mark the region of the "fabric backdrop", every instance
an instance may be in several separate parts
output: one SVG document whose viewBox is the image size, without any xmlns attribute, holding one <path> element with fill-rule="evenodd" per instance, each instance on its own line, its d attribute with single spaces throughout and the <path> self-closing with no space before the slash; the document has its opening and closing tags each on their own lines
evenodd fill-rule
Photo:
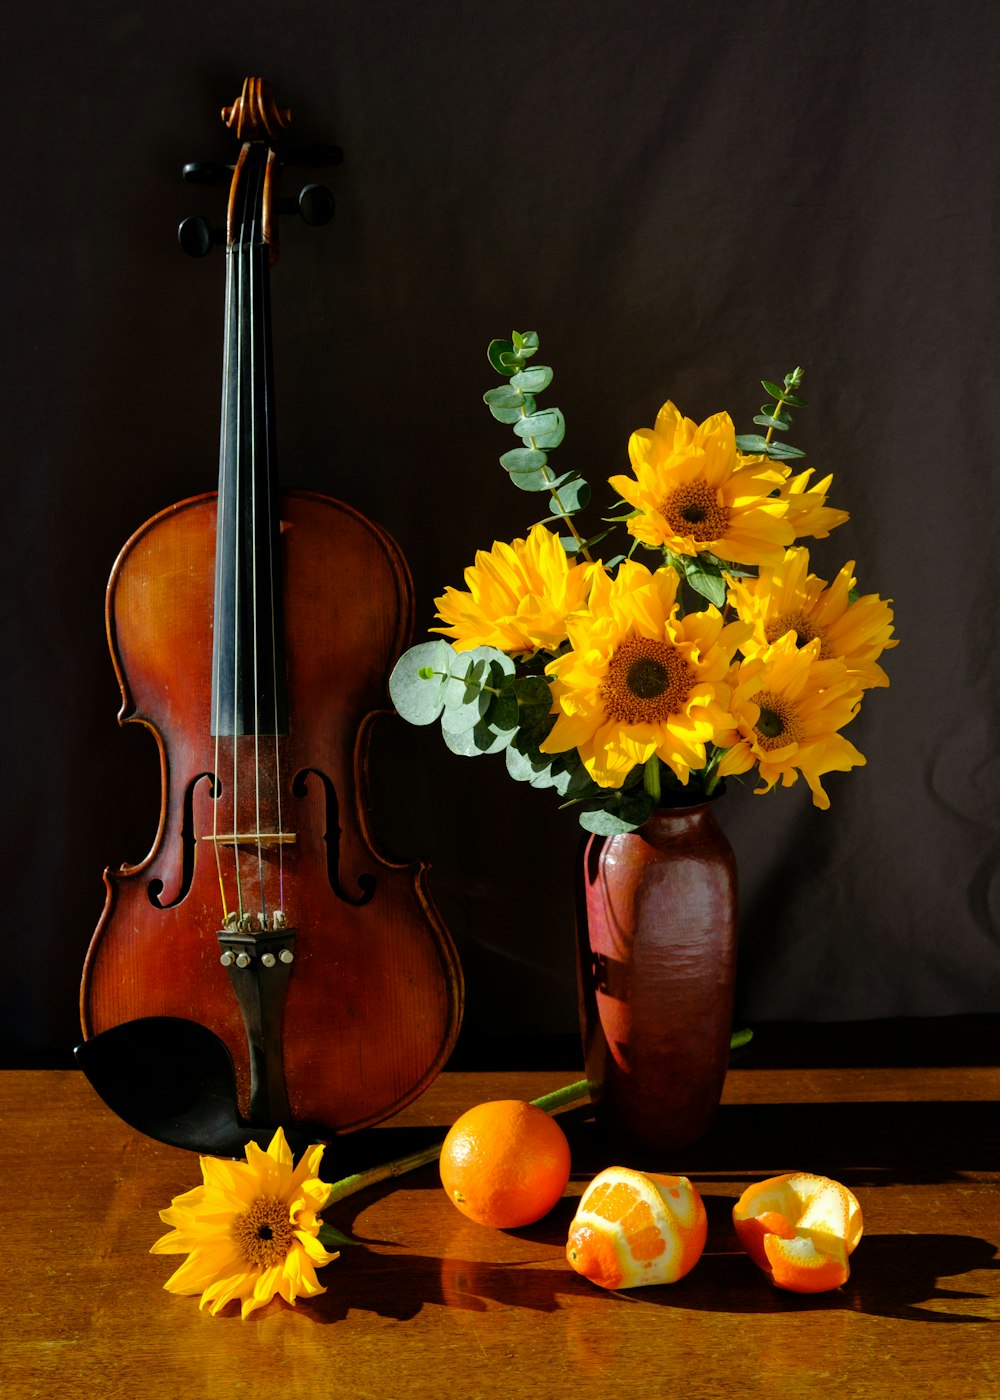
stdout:
<svg viewBox="0 0 1000 1400">
<path fill-rule="evenodd" d="M 523 534 L 538 504 L 513 488 L 496 460 L 514 441 L 480 401 L 495 381 L 484 347 L 513 328 L 538 330 L 569 430 L 558 459 L 593 482 L 597 515 L 612 498 L 604 479 L 627 468 L 626 441 L 669 397 L 697 421 L 724 407 L 744 432 L 763 398 L 757 384 L 802 364 L 808 401 L 793 434 L 852 518 L 812 553 L 824 578 L 856 558 L 861 589 L 894 599 L 900 646 L 884 658 L 893 686 L 870 694 L 849 733 L 868 766 L 829 778 L 830 811 L 813 809 L 804 782 L 762 798 L 734 783 L 719 808 L 742 874 L 741 1021 L 828 1020 L 1000 1010 L 996 550 L 998 168 L 1000 20 L 986 0 L 765 0 L 761 3 L 559 0 L 510 8 L 467 0 L 216 3 L 43 2 L 5 20 L 4 361 L 5 951 L 2 1038 L 14 1056 L 59 1051 L 76 1040 L 80 964 L 103 904 L 102 867 L 143 858 L 157 829 L 159 767 L 148 733 L 116 726 L 119 692 L 104 641 L 103 594 L 110 566 L 128 535 L 159 508 L 216 484 L 223 255 L 186 260 L 175 245 L 178 220 L 195 212 L 220 220 L 222 195 L 180 181 L 184 161 L 233 158 L 218 112 L 250 73 L 267 75 L 301 138 L 341 143 L 346 163 L 329 175 L 339 212 L 326 230 L 288 223 L 272 284 L 281 466 L 286 482 L 346 498 L 394 534 L 413 568 L 419 638 L 433 622 L 433 601 L 491 541 Z M 437 734 L 391 720 L 376 743 L 378 824 L 391 850 L 431 858 L 435 893 L 459 945 L 468 983 L 467 1025 L 481 1037 L 571 1033 L 575 1024 L 572 880 L 580 829 L 553 797 L 509 782 L 501 759 L 464 760 L 447 753 Z"/>
</svg>

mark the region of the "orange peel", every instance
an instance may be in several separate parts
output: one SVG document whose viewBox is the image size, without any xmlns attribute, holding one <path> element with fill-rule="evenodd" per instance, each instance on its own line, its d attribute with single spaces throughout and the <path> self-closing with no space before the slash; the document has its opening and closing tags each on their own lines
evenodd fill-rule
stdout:
<svg viewBox="0 0 1000 1400">
<path fill-rule="evenodd" d="M 697 1191 L 686 1177 L 610 1167 L 598 1174 L 585 1189 L 569 1231 L 566 1254 L 573 1269 L 600 1287 L 614 1289 L 675 1282 L 691 1270 L 702 1254 L 708 1230 L 704 1205 Z"/>
<path fill-rule="evenodd" d="M 769 1178 L 746 1188 L 733 1210 L 733 1221 L 740 1243 L 759 1268 L 768 1274 L 776 1287 L 799 1293 L 823 1292 L 842 1286 L 851 1274 L 848 1259 L 864 1232 L 862 1213 L 856 1197 L 839 1182 L 811 1173 L 795 1172 Z"/>
</svg>

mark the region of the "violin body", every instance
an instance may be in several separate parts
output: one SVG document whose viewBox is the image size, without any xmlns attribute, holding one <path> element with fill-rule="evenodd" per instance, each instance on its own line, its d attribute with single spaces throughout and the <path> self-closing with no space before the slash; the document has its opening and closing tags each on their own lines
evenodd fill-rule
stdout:
<svg viewBox="0 0 1000 1400">
<path fill-rule="evenodd" d="M 235 375 L 224 396 L 223 458 L 219 491 L 181 502 L 152 518 L 125 544 L 106 591 L 108 640 L 124 699 L 119 721 L 148 726 L 159 747 L 162 789 L 158 834 L 145 861 L 105 872 L 106 905 L 85 961 L 80 1013 L 86 1037 L 139 1018 L 168 1015 L 198 1022 L 220 1036 L 234 1061 L 240 1112 L 248 1122 L 318 1125 L 330 1133 L 347 1133 L 384 1119 L 418 1095 L 445 1063 L 461 1024 L 462 980 L 455 949 L 429 894 L 424 863 L 398 863 L 379 851 L 372 837 L 366 761 L 392 666 L 410 639 L 413 595 L 406 562 L 389 535 L 350 507 L 326 496 L 277 489 L 273 468 L 273 413 L 262 402 L 271 346 L 261 336 L 266 303 L 249 301 L 245 327 L 231 330 L 233 364 L 258 366 L 247 385 Z M 257 184 L 246 200 L 246 273 L 231 271 L 227 323 L 240 321 L 241 286 L 259 275 Z"/>
</svg>

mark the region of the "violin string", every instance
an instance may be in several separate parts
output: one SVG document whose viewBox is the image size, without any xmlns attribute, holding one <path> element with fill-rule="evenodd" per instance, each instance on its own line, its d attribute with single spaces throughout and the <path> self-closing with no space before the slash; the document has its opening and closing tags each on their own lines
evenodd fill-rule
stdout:
<svg viewBox="0 0 1000 1400">
<path fill-rule="evenodd" d="M 260 914 L 263 928 L 267 923 L 264 882 L 261 816 L 259 646 L 258 641 L 257 556 L 258 409 L 256 372 L 257 366 L 257 327 L 255 321 L 255 309 L 258 299 L 255 293 L 253 267 L 251 273 L 250 324 L 249 342 L 251 399 L 250 408 L 251 438 L 251 526 L 252 632 L 254 692 L 253 708 L 254 718 L 254 757 L 255 811 Z M 261 208 L 262 175 L 259 175 L 253 228 L 249 256 L 257 260 L 263 245 L 262 232 L 256 227 Z M 257 275 L 259 280 L 263 272 L 258 261 Z"/>
<path fill-rule="evenodd" d="M 241 514 L 241 468 L 243 452 L 243 397 L 238 391 L 235 396 L 236 421 L 235 426 L 236 449 L 233 455 L 233 488 L 236 506 L 234 535 L 233 608 L 232 701 L 233 788 L 232 797 L 234 862 L 239 920 L 244 921 L 244 907 L 240 860 L 238 812 L 238 737 L 240 676 L 239 655 L 240 588 L 242 533 L 240 526 Z M 241 224 L 238 244 L 234 244 L 234 254 L 237 258 L 238 299 L 237 356 L 237 385 L 244 384 L 245 364 L 244 338 L 245 334 L 245 284 L 243 250 L 245 223 L 245 214 Z"/>
<path fill-rule="evenodd" d="M 281 716 L 279 701 L 276 568 L 275 543 L 281 537 L 276 533 L 280 525 L 280 494 L 276 490 L 277 477 L 273 464 L 270 460 L 266 480 L 268 519 L 272 527 L 268 532 L 268 570 L 271 640 L 271 672 L 273 679 L 274 719 L 274 773 L 275 811 L 278 843 L 278 910 L 285 914 L 284 885 L 284 857 L 280 744 Z M 265 444 L 269 455 L 273 436 L 272 417 L 273 407 L 265 391 L 264 411 L 266 418 Z M 263 266 L 266 274 L 268 251 L 266 247 L 262 251 Z"/>
<path fill-rule="evenodd" d="M 218 560 L 224 559 L 226 544 L 226 516 L 228 477 L 226 466 L 229 448 L 229 405 L 231 374 L 231 336 L 234 288 L 231 258 L 227 247 L 222 409 L 220 435 L 220 478 L 217 505 L 217 531 L 216 552 Z M 212 838 L 221 898 L 223 928 L 228 923 L 228 910 L 218 832 L 220 793 L 221 666 L 222 662 L 221 637 L 214 646 L 213 703 L 214 757 L 213 768 L 213 817 Z M 217 589 L 218 602 L 222 601 Z"/>
</svg>

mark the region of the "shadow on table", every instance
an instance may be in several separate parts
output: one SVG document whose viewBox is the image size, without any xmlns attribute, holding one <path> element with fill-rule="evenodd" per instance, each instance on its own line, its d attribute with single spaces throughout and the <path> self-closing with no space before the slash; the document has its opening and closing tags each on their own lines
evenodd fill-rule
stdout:
<svg viewBox="0 0 1000 1400">
<path fill-rule="evenodd" d="M 969 1288 L 950 1288 L 938 1282 L 976 1271 L 1000 1269 L 993 1244 L 971 1236 L 920 1234 L 866 1236 L 859 1247 L 852 1276 L 844 1288 L 819 1295 L 797 1295 L 775 1289 L 737 1245 L 730 1218 L 734 1198 L 710 1196 L 704 1198 L 710 1225 L 706 1251 L 692 1273 L 676 1284 L 607 1293 L 577 1275 L 560 1261 L 577 1198 L 567 1197 L 538 1225 L 506 1233 L 539 1248 L 539 1260 L 481 1260 L 465 1257 L 482 1238 L 476 1227 L 460 1222 L 453 1244 L 456 1253 L 441 1258 L 404 1251 L 385 1253 L 357 1250 L 349 1253 L 350 1285 L 345 1290 L 334 1289 L 314 1303 L 317 1319 L 336 1322 L 357 1308 L 401 1321 L 414 1317 L 429 1303 L 470 1312 L 485 1312 L 500 1308 L 555 1313 L 572 1297 L 741 1315 L 783 1312 L 842 1311 L 932 1323 L 982 1323 L 993 1320 L 977 1314 L 939 1311 L 925 1304 L 996 1296 L 996 1287 L 983 1294 Z"/>
<path fill-rule="evenodd" d="M 890 1180 L 903 1184 L 948 1182 L 968 1173 L 1000 1171 L 1000 1105 L 987 1101 L 940 1101 L 722 1105 L 710 1134 L 695 1146 L 665 1155 L 636 1151 L 602 1139 L 593 1122 L 579 1121 L 571 1132 L 575 1169 L 594 1172 L 609 1164 L 675 1172 L 706 1179 L 758 1178 L 789 1169 L 816 1170 L 846 1183 Z"/>
</svg>

